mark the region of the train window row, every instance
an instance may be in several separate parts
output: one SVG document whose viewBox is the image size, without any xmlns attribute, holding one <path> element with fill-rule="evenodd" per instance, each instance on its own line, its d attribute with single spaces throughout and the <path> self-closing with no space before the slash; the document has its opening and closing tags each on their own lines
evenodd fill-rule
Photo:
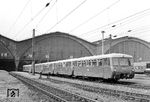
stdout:
<svg viewBox="0 0 150 102">
<path fill-rule="evenodd" d="M 103 59 L 96 59 L 88 60 L 74 61 L 70 62 L 72 61 L 65 62 L 61 62 L 52 64 L 49 64 L 37 65 L 34 67 L 38 68 L 38 69 L 43 67 L 44 68 L 50 68 L 65 67 L 72 67 L 70 66 L 79 67 L 89 67 L 104 66 L 109 66 L 110 64 L 110 59 L 109 58 L 105 58 Z"/>
<path fill-rule="evenodd" d="M 134 69 L 141 69 L 139 70 L 143 69 L 144 70 L 145 69 L 144 66 L 135 66 Z"/>
<path fill-rule="evenodd" d="M 82 67 L 89 67 L 93 66 L 91 67 L 98 66 L 103 66 L 101 65 L 105 66 L 109 66 L 110 64 L 110 59 L 109 58 L 105 58 L 103 59 L 98 59 L 88 60 L 74 61 L 70 62 L 72 61 L 66 62 L 64 62 L 60 63 L 62 62 L 56 63 L 55 62 L 54 67 L 69 67 L 73 66 Z"/>
</svg>

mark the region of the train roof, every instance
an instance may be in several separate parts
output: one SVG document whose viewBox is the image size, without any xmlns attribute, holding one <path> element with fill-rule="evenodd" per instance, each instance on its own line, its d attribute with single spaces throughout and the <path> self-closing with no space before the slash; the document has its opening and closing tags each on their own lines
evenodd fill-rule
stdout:
<svg viewBox="0 0 150 102">
<path fill-rule="evenodd" d="M 142 61 L 140 62 L 134 62 L 134 65 L 144 65 L 148 63 L 150 63 L 150 61 Z"/>
<path fill-rule="evenodd" d="M 39 63 L 35 65 L 44 64 L 48 64 L 48 63 L 50 64 L 55 63 L 59 63 L 59 62 L 63 63 L 61 62 L 74 61 L 79 61 L 86 60 L 99 59 L 106 58 L 119 57 L 123 57 L 132 58 L 132 56 L 130 55 L 118 53 L 113 53 L 109 54 L 100 55 L 88 56 L 79 58 L 75 58 L 62 60 L 50 62 L 40 63 Z"/>
<path fill-rule="evenodd" d="M 68 59 L 56 61 L 52 62 L 47 62 L 50 63 L 56 63 L 60 62 L 73 61 L 86 60 L 97 59 L 106 58 L 119 57 L 125 57 L 132 58 L 132 56 L 130 55 L 118 53 L 111 53 L 111 54 L 97 55 L 93 56 L 89 56 L 78 58 Z"/>
</svg>

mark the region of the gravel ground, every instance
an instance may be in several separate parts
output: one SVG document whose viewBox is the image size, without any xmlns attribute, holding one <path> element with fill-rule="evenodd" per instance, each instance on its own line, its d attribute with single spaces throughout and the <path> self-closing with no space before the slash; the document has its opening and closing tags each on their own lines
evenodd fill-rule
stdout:
<svg viewBox="0 0 150 102">
<path fill-rule="evenodd" d="M 49 102 L 48 99 L 48 97 L 43 95 L 43 94 L 38 93 L 35 89 L 30 88 L 30 90 L 28 87 L 18 80 L 10 75 L 9 74 L 8 72 L 1 70 L 0 71 L 0 102 Z M 13 97 L 7 97 L 7 89 L 13 89 L 11 88 L 19 89 L 19 98 L 18 96 L 11 98 Z"/>
<path fill-rule="evenodd" d="M 92 86 L 103 88 L 114 89 L 118 89 L 116 90 L 131 92 L 138 93 L 142 94 L 140 93 L 150 95 L 150 90 L 138 89 L 128 87 L 117 85 L 111 85 L 103 83 L 95 83 L 83 81 L 78 80 L 74 79 L 74 80 L 63 78 L 55 77 L 51 77 L 52 79 L 63 80 L 61 81 L 66 81 L 74 83 L 78 83 L 87 85 Z M 132 80 L 131 78 L 130 80 Z"/>
<path fill-rule="evenodd" d="M 35 76 L 32 75 L 27 73 L 21 72 L 16 72 L 19 74 L 24 75 L 22 76 L 33 78 L 35 80 L 39 81 L 48 85 L 51 85 L 55 87 L 67 90 L 70 92 L 76 93 L 76 94 L 85 96 L 90 98 L 95 99 L 102 102 L 130 102 L 128 101 L 119 99 L 113 96 L 109 96 L 104 94 L 98 94 L 90 92 L 89 92 L 73 87 L 66 84 L 58 84 L 54 83 L 44 80 L 37 79 L 39 78 L 39 75 L 36 74 Z M 59 80 L 63 80 L 67 81 L 71 82 L 69 81 L 76 83 L 80 83 L 84 84 L 89 85 L 106 88 L 107 87 L 107 88 L 111 88 L 114 89 L 114 87 L 106 86 L 103 84 L 101 87 L 101 84 L 99 84 L 95 85 L 95 83 L 87 82 L 80 81 L 78 80 L 73 80 L 64 78 L 60 78 L 52 77 L 50 78 L 55 78 Z M 41 76 L 44 78 L 46 78 L 46 76 Z"/>
<path fill-rule="evenodd" d="M 41 80 L 37 80 L 39 81 L 46 84 L 46 85 L 50 85 L 54 87 L 63 89 L 73 93 L 77 93 L 76 94 L 88 97 L 92 99 L 94 99 L 101 102 L 127 102 L 127 101 L 119 99 L 115 97 L 102 94 L 101 95 L 99 94 L 94 93 L 85 91 L 74 87 L 70 86 L 66 84 L 58 84 L 52 83 L 48 81 Z"/>
<path fill-rule="evenodd" d="M 115 89 L 122 91 L 132 92 L 141 94 L 142 93 L 143 94 L 150 95 L 150 90 L 141 89 L 137 89 L 123 86 L 117 85 L 111 85 L 103 83 L 95 83 L 84 81 L 83 81 L 76 79 L 69 79 L 65 78 L 55 77 L 51 76 L 50 78 L 58 80 L 66 81 L 69 82 L 82 84 L 92 86 L 98 87 L 102 88 Z M 24 75 L 24 76 L 32 78 L 30 77 L 35 78 L 37 78 L 35 79 L 39 78 L 39 74 L 37 74 L 34 76 L 29 76 L 29 74 L 27 73 L 22 72 L 18 72 L 18 74 Z M 47 77 L 43 75 L 42 78 L 46 78 Z M 131 81 L 133 79 L 126 79 Z M 141 78 L 139 77 L 141 76 L 137 75 L 138 78 Z"/>
</svg>

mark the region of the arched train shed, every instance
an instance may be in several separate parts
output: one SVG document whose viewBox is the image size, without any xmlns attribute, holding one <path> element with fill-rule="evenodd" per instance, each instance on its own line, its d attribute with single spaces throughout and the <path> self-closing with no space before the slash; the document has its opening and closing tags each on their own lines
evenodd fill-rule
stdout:
<svg viewBox="0 0 150 102">
<path fill-rule="evenodd" d="M 122 53 L 132 55 L 134 59 L 134 62 L 145 61 L 150 61 L 150 43 L 149 43 L 145 41 L 134 37 L 130 37 L 126 36 L 127 37 L 123 37 L 115 39 L 109 39 L 111 38 L 105 39 L 104 46 L 104 51 L 105 55 L 107 53 Z M 96 44 L 97 43 L 97 50 L 97 54 L 101 54 L 102 45 L 101 47 L 101 41 L 97 41 L 97 42 L 93 42 Z"/>
<path fill-rule="evenodd" d="M 35 37 L 34 42 L 34 50 L 35 62 L 38 63 L 49 61 L 53 61 L 65 59 L 69 59 L 71 57 L 76 58 L 86 56 L 91 56 L 96 54 L 96 45 L 92 43 L 86 41 L 77 37 L 64 33 L 58 32 L 54 32 L 56 33 L 44 34 L 45 35 Z M 31 63 L 32 57 L 32 39 L 29 39 L 19 42 L 18 51 L 18 53 L 20 57 L 20 63 L 19 65 Z"/>
<path fill-rule="evenodd" d="M 91 43 L 75 36 L 70 35 L 70 34 L 59 32 L 53 32 L 55 33 L 50 33 L 38 36 L 36 36 L 34 40 L 35 44 L 34 49 L 35 61 L 36 63 L 40 63 L 50 61 L 52 61 L 64 59 L 68 59 L 73 57 L 76 58 L 80 57 L 96 55 L 101 54 L 102 45 L 101 41 L 102 40 Z M 9 70 L 7 71 L 14 70 L 22 70 L 22 65 L 27 64 L 31 64 L 32 60 L 32 38 L 21 41 L 15 41 L 10 39 L 3 36 L 0 36 L 0 69 Z M 111 39 L 109 38 L 104 40 L 104 53 L 123 53 L 128 54 L 133 56 L 135 62 L 144 61 L 150 61 L 150 46 L 149 42 L 133 37 L 122 37 L 120 38 L 115 39 Z"/>
<path fill-rule="evenodd" d="M 0 36 L 0 70 L 7 70 L 8 71 L 15 70 L 16 66 L 15 65 L 15 55 L 17 58 L 16 51 L 16 42 L 12 40 L 1 35 Z"/>
</svg>

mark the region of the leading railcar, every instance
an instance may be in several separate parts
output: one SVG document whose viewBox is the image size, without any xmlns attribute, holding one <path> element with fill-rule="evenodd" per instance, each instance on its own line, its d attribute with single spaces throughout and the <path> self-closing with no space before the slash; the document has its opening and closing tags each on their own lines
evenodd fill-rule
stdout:
<svg viewBox="0 0 150 102">
<path fill-rule="evenodd" d="M 134 65 L 135 74 L 145 74 L 146 72 L 146 74 L 150 72 L 150 61 L 145 61 L 141 62 L 136 62 L 132 65 Z"/>
<path fill-rule="evenodd" d="M 52 62 L 48 62 L 44 63 L 35 64 L 35 72 L 40 73 L 40 72 L 45 73 L 49 73 L 59 75 L 57 74 L 66 75 L 75 76 L 90 77 L 94 77 L 99 78 L 116 80 L 123 79 L 132 79 L 134 76 L 133 59 L 133 57 L 129 55 L 125 54 L 116 53 L 112 53 L 112 54 L 99 55 L 86 57 L 69 59 L 56 61 Z M 24 65 L 23 68 L 24 71 L 31 71 L 32 65 Z"/>
</svg>

